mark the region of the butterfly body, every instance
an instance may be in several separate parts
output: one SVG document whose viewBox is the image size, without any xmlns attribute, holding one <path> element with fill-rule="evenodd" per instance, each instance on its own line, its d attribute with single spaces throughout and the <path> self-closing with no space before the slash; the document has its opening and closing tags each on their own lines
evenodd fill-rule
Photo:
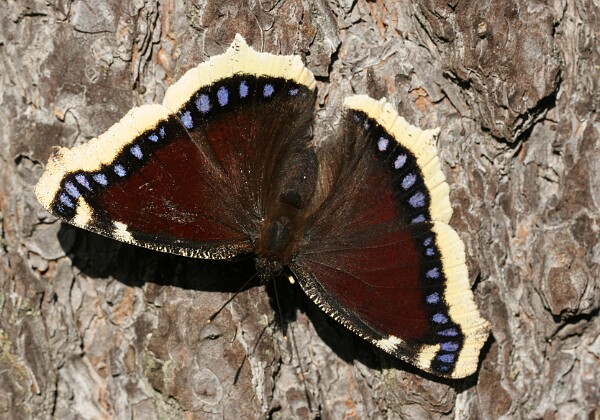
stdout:
<svg viewBox="0 0 600 420">
<path fill-rule="evenodd" d="M 336 320 L 385 351 L 436 375 L 459 378 L 476 372 L 479 352 L 487 337 L 490 325 L 478 313 L 469 285 L 464 246 L 457 233 L 448 224 L 452 213 L 447 186 L 433 141 L 438 131 L 418 129 L 399 117 L 390 104 L 359 95 L 347 98 L 336 137 L 319 143 L 311 140 L 311 126 L 316 97 L 314 77 L 297 57 L 257 53 L 238 35 L 227 52 L 189 71 L 167 91 L 163 105 L 147 105 L 131 110 L 122 120 L 99 137 L 73 149 L 55 149 L 35 190 L 40 203 L 56 216 L 72 224 L 132 244 L 191 257 L 228 259 L 241 255 L 254 255 L 259 276 L 265 281 L 289 270 L 310 298 Z"/>
</svg>

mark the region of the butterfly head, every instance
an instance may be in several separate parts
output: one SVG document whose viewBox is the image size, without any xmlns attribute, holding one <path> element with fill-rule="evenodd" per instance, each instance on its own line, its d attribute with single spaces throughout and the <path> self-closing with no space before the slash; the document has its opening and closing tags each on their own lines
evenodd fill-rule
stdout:
<svg viewBox="0 0 600 420">
<path fill-rule="evenodd" d="M 275 278 L 280 276 L 284 270 L 284 266 L 279 260 L 268 257 L 264 257 L 258 256 L 255 261 L 256 261 L 256 269 L 258 273 L 261 283 L 265 284 Z"/>
</svg>

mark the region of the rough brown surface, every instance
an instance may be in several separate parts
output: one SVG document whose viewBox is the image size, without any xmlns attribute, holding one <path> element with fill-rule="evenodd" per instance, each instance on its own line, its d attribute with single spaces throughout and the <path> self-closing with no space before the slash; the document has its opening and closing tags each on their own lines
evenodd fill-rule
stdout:
<svg viewBox="0 0 600 420">
<path fill-rule="evenodd" d="M 598 418 L 600 414 L 600 241 L 600 39 L 600 8 L 595 0 L 504 1 L 226 0 L 130 0 L 7 0 L 0 9 L 0 401 L 1 418 L 325 418 Z M 269 297 L 273 292 L 258 286 L 242 292 L 210 326 L 204 321 L 252 274 L 252 262 L 233 263 L 194 261 L 127 246 L 62 224 L 42 210 L 31 192 L 53 145 L 71 146 L 100 134 L 134 105 L 161 101 L 167 86 L 206 57 L 223 51 L 238 31 L 256 48 L 271 52 L 301 54 L 320 81 L 315 137 L 331 135 L 343 97 L 354 92 L 388 97 L 411 123 L 443 128 L 439 142 L 443 167 L 451 185 L 455 215 L 452 222 L 466 242 L 475 296 L 494 328 L 477 375 L 465 381 L 438 381 L 374 349 L 320 312 L 296 287 L 279 286 L 289 339 L 284 339 Z"/>
</svg>

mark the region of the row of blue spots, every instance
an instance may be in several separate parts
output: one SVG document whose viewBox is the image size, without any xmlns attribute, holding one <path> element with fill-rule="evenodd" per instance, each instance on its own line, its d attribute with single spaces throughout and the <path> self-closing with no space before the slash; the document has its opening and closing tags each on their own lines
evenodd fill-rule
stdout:
<svg viewBox="0 0 600 420">
<path fill-rule="evenodd" d="M 81 193 L 77 186 L 71 181 L 64 182 L 64 192 L 61 192 L 58 197 L 60 202 L 64 205 L 70 208 L 75 208 L 76 201 L 80 197 Z M 92 186 L 85 174 L 77 174 L 75 177 L 76 182 L 82 187 L 89 191 L 93 191 Z M 108 179 L 105 174 L 99 172 L 91 175 L 91 177 L 96 183 L 104 187 L 108 185 Z M 159 141 L 159 137 L 164 138 L 166 134 L 165 127 L 161 126 L 158 131 L 158 136 L 155 132 L 147 136 L 149 140 L 155 143 Z M 129 150 L 133 156 L 142 161 L 144 155 L 140 146 L 140 145 L 134 144 Z M 124 177 L 126 174 L 126 170 L 124 166 L 120 164 L 114 164 L 113 171 L 120 177 Z"/>
<path fill-rule="evenodd" d="M 441 352 L 436 357 L 440 362 L 448 364 L 454 363 L 456 356 L 454 353 L 459 349 L 459 342 L 447 341 L 440 344 Z M 420 208 L 426 206 L 426 196 L 422 192 L 418 191 L 408 199 L 409 204 L 414 208 Z M 401 186 L 406 192 L 415 185 L 418 178 L 416 172 L 409 172 L 401 181 Z M 424 239 L 425 254 L 430 257 L 435 256 L 435 250 L 432 236 Z M 399 153 L 393 163 L 394 169 L 398 170 L 404 167 L 408 158 L 405 153 Z M 436 312 L 432 317 L 432 321 L 440 325 L 446 325 L 449 321 L 448 316 L 440 312 Z M 426 303 L 430 305 L 437 305 L 441 300 L 440 292 L 433 292 L 425 297 Z M 387 151 L 390 141 L 387 137 L 381 136 L 377 142 L 377 147 L 380 152 Z M 440 278 L 441 274 L 439 268 L 436 267 L 428 270 L 425 274 L 426 279 L 435 280 Z M 458 336 L 458 332 L 456 328 L 447 328 L 438 332 L 438 335 L 445 337 L 454 337 Z M 425 214 L 420 214 L 412 220 L 412 223 L 421 223 L 426 221 Z M 438 367 L 442 371 L 448 371 L 451 367 L 443 365 Z M 357 123 L 361 123 L 361 119 L 358 114 L 354 114 L 354 119 Z M 362 126 L 367 130 L 369 127 L 366 120 Z"/>
<path fill-rule="evenodd" d="M 450 365 L 454 363 L 456 359 L 456 353 L 459 349 L 459 343 L 455 341 L 445 341 L 440 344 L 440 351 L 436 358 L 439 362 L 447 364 L 438 366 L 438 370 L 445 372 L 450 370 Z M 445 325 L 450 321 L 447 315 L 438 311 L 432 317 L 432 321 L 440 326 Z M 435 253 L 433 237 L 428 237 L 422 242 L 425 247 L 425 252 L 427 256 L 433 256 Z M 430 305 L 437 305 L 441 300 L 440 292 L 433 292 L 425 297 L 426 303 Z M 439 267 L 435 267 L 430 269 L 425 273 L 425 277 L 430 280 L 438 280 L 441 275 Z M 457 329 L 453 327 L 439 331 L 437 334 L 443 337 L 457 337 L 458 333 Z"/>
<path fill-rule="evenodd" d="M 75 204 L 80 195 L 80 192 L 76 186 L 71 182 L 69 181 L 64 184 L 64 188 L 66 192 L 66 195 L 63 191 L 59 196 L 59 199 L 61 203 L 72 209 L 75 207 Z"/>
<path fill-rule="evenodd" d="M 157 143 L 162 137 L 164 140 L 166 133 L 165 126 L 159 126 L 158 135 L 157 136 L 156 132 L 152 133 L 147 137 L 150 142 Z M 142 160 L 144 156 L 141 146 L 139 144 L 135 144 L 129 148 L 130 153 L 135 157 L 140 160 Z M 99 185 L 106 186 L 108 183 L 108 179 L 104 174 L 100 173 L 95 173 L 92 177 Z M 121 164 L 118 163 L 113 166 L 113 170 L 115 174 L 122 178 L 127 175 L 126 168 Z"/>
<path fill-rule="evenodd" d="M 422 192 L 418 191 L 410 197 L 408 201 L 410 206 L 416 209 L 421 208 L 426 206 L 426 196 Z M 410 190 L 416 184 L 418 177 L 415 172 L 410 172 L 401 180 L 401 187 L 406 191 Z M 408 158 L 407 153 L 399 153 L 394 161 L 393 166 L 395 170 L 401 169 L 406 165 Z M 390 141 L 387 137 L 381 136 L 377 142 L 377 147 L 380 152 L 387 151 Z M 419 214 L 411 220 L 411 224 L 422 223 L 427 220 L 425 214 Z M 358 113 L 353 113 L 353 117 L 356 123 L 361 123 L 361 118 Z M 371 125 L 366 117 L 363 123 L 364 129 L 369 129 Z"/>
<path fill-rule="evenodd" d="M 409 203 L 413 208 L 417 208 L 424 207 L 426 203 L 425 196 L 422 192 L 418 192 L 409 198 Z M 401 183 L 402 188 L 407 191 L 414 186 L 417 180 L 417 175 L 413 172 L 406 175 L 403 179 Z M 402 168 L 406 164 L 407 158 L 407 154 L 399 154 L 394 163 L 394 168 L 397 170 Z M 426 222 L 426 218 L 424 214 L 420 214 L 410 221 L 413 224 Z"/>
<path fill-rule="evenodd" d="M 207 114 L 211 109 L 211 102 L 208 94 L 203 93 L 198 96 L 194 102 L 197 109 L 201 114 Z M 217 91 L 217 101 L 222 108 L 229 104 L 230 98 L 230 93 L 227 87 L 221 86 Z M 193 119 L 190 111 L 185 111 L 181 114 L 180 118 L 184 126 L 188 129 L 192 129 L 194 125 Z M 246 98 L 249 93 L 249 87 L 246 81 L 242 80 L 240 83 L 238 92 L 241 99 Z M 266 98 L 272 97 L 275 92 L 275 88 L 273 84 L 268 83 L 263 86 L 262 95 Z M 295 96 L 299 93 L 299 89 L 295 87 L 288 90 L 289 96 Z"/>
<path fill-rule="evenodd" d="M 438 267 L 435 267 L 430 269 L 425 273 L 425 277 L 430 280 L 436 280 L 440 278 L 440 271 Z M 438 292 L 434 292 L 426 296 L 425 300 L 428 304 L 435 305 L 439 303 L 441 299 Z M 447 318 L 444 314 L 440 313 L 435 313 L 432 318 L 433 321 L 439 324 L 444 324 L 448 322 Z M 433 251 L 433 248 L 429 247 L 433 241 L 432 237 L 424 239 L 426 240 L 422 243 L 427 247 L 426 254 L 428 249 L 429 250 Z"/>
<path fill-rule="evenodd" d="M 437 360 L 446 364 L 451 364 L 455 362 L 456 356 L 455 352 L 459 350 L 459 343 L 454 341 L 448 341 L 440 343 L 440 352 L 436 357 Z M 449 320 L 448 315 L 437 311 L 432 317 L 432 321 L 440 325 L 448 324 Z M 437 291 L 426 296 L 425 300 L 428 304 L 435 305 L 439 303 L 441 299 Z M 458 336 L 458 331 L 454 328 L 448 328 L 438 332 L 438 335 L 445 337 L 454 337 Z M 436 267 L 427 271 L 425 275 L 426 279 L 439 279 L 440 275 L 440 269 Z M 433 246 L 433 238 L 429 237 L 423 243 L 426 247 L 426 254 L 429 250 L 433 251 L 432 244 Z M 444 371 L 448 371 L 451 366 L 439 365 L 439 370 Z"/>
<path fill-rule="evenodd" d="M 423 244 L 426 248 L 426 256 L 433 256 L 435 252 L 434 248 L 432 247 L 433 243 L 433 238 L 428 236 L 423 242 Z M 435 267 L 430 269 L 425 273 L 425 277 L 430 280 L 436 280 L 440 278 L 440 271 L 438 267 Z M 435 305 L 440 302 L 440 296 L 438 292 L 435 292 L 425 297 L 428 304 Z"/>
<path fill-rule="evenodd" d="M 424 246 L 426 247 L 425 254 L 430 257 L 435 255 L 435 248 L 431 245 L 433 245 L 433 238 L 431 237 L 427 237 L 423 243 Z"/>
<path fill-rule="evenodd" d="M 454 363 L 456 358 L 455 352 L 459 350 L 459 343 L 454 341 L 448 341 L 440 343 L 440 351 L 436 358 L 439 361 L 443 363 L 450 364 Z M 441 313 L 435 313 L 432 318 L 435 323 L 442 325 L 447 324 L 449 320 L 447 316 Z M 454 337 L 458 335 L 456 328 L 449 328 L 438 332 L 438 335 L 449 337 Z M 443 371 L 447 371 L 451 367 L 442 365 L 438 368 Z"/>
</svg>

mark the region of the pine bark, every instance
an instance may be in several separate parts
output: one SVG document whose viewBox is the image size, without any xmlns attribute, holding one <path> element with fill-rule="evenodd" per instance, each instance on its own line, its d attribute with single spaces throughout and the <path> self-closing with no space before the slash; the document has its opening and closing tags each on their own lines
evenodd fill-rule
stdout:
<svg viewBox="0 0 600 420">
<path fill-rule="evenodd" d="M 431 0 L 207 0 L 177 1 L 7 0 L 0 9 L 0 383 L 0 418 L 346 418 L 600 418 L 600 268 L 600 116 L 600 7 L 596 0 L 501 1 Z M 466 243 L 471 279 L 478 303 L 494 328 L 477 374 L 464 381 L 444 381 L 425 374 L 375 349 L 321 312 L 295 285 L 277 283 L 283 326 L 273 299 L 273 287 L 248 287 L 209 325 L 205 320 L 253 274 L 253 261 L 219 262 L 192 260 L 125 245 L 63 224 L 42 210 L 31 192 L 53 145 L 72 146 L 99 135 L 134 106 L 161 101 L 166 89 L 188 69 L 224 50 L 239 31 L 254 48 L 274 53 L 302 55 L 319 80 L 314 136 L 323 138 L 334 133 L 343 98 L 353 92 L 388 98 L 408 121 L 426 128 L 441 127 L 440 158 L 450 186 L 454 215 L 451 222 Z"/>
</svg>

